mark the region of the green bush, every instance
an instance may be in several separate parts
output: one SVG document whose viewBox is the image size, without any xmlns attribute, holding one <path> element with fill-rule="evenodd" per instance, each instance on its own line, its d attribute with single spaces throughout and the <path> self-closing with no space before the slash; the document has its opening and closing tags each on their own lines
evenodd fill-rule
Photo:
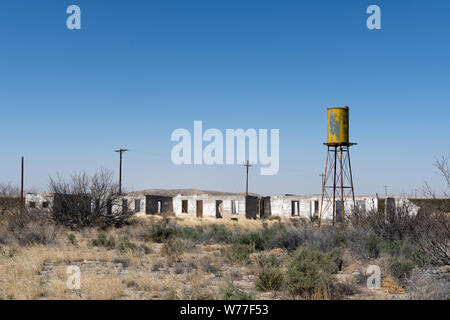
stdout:
<svg viewBox="0 0 450 320">
<path fill-rule="evenodd" d="M 256 281 L 255 285 L 258 290 L 263 291 L 277 291 L 281 288 L 283 281 L 283 277 L 282 273 L 278 269 L 271 267 L 269 268 L 265 268 L 261 270 Z"/>
<path fill-rule="evenodd" d="M 226 229 L 224 226 L 220 225 L 213 224 L 206 230 L 207 232 L 206 237 L 217 243 L 231 243 L 233 234 L 230 230 Z"/>
<path fill-rule="evenodd" d="M 246 292 L 236 285 L 232 283 L 228 283 L 228 284 L 225 288 L 221 290 L 223 300 L 252 300 L 254 299 L 254 295 Z"/>
<path fill-rule="evenodd" d="M 151 241 L 149 240 L 159 243 L 161 243 L 170 238 L 177 233 L 176 229 L 169 226 L 168 226 L 166 222 L 162 222 L 158 223 L 153 223 L 151 228 L 150 233 L 145 234 L 142 236 L 145 242 L 146 241 Z"/>
<path fill-rule="evenodd" d="M 256 233 L 248 233 L 250 234 L 245 234 L 240 236 L 236 238 L 235 242 L 238 243 L 251 246 L 254 250 L 263 250 L 264 248 L 264 241 L 260 235 Z"/>
<path fill-rule="evenodd" d="M 395 259 L 397 260 L 391 262 L 390 269 L 392 275 L 396 278 L 401 281 L 405 281 L 406 279 L 410 277 L 412 271 L 416 265 L 413 261 L 405 259 Z"/>
<path fill-rule="evenodd" d="M 288 264 L 288 269 L 286 275 L 286 284 L 290 293 L 295 296 L 299 295 L 302 296 L 310 297 L 314 294 L 316 290 L 328 290 L 329 286 L 335 282 L 334 274 L 338 271 L 336 263 L 330 255 L 324 253 L 313 247 L 301 247 L 294 252 Z"/>
<path fill-rule="evenodd" d="M 386 253 L 392 256 L 399 256 L 401 255 L 404 244 L 404 241 L 402 240 L 387 240 L 381 243 L 381 250 Z"/>
<path fill-rule="evenodd" d="M 261 254 L 256 257 L 256 262 L 257 264 L 261 269 L 266 268 L 273 268 L 278 267 L 281 265 L 281 261 L 276 255 L 272 254 L 269 255 L 265 254 Z"/>
<path fill-rule="evenodd" d="M 237 242 L 236 242 L 230 247 L 225 249 L 225 255 L 230 261 L 234 263 L 238 263 L 247 262 L 249 259 L 250 255 L 253 251 L 253 249 L 250 245 Z"/>
<path fill-rule="evenodd" d="M 177 239 L 170 239 L 166 242 L 165 242 L 161 248 L 161 254 L 167 257 L 170 263 L 171 262 L 177 262 L 181 260 L 181 256 L 182 256 L 186 249 L 184 244 L 181 240 Z"/>
<path fill-rule="evenodd" d="M 110 236 L 108 240 L 107 236 L 103 233 L 99 233 L 96 239 L 92 239 L 91 241 L 91 245 L 93 246 L 100 247 L 104 247 L 108 249 L 114 249 L 115 247 L 115 240 L 113 236 Z"/>
<path fill-rule="evenodd" d="M 132 242 L 126 237 L 125 237 L 123 238 L 122 238 L 119 244 L 118 249 L 120 252 L 133 251 L 137 251 L 139 248 L 136 244 Z"/>
<path fill-rule="evenodd" d="M 73 245 L 76 246 L 78 246 L 78 244 L 75 234 L 71 233 L 68 233 L 67 236 L 68 241 Z"/>
<path fill-rule="evenodd" d="M 201 239 L 202 235 L 202 231 L 201 227 L 185 227 L 181 229 L 181 237 L 184 239 L 191 239 L 195 241 L 197 241 Z"/>
</svg>

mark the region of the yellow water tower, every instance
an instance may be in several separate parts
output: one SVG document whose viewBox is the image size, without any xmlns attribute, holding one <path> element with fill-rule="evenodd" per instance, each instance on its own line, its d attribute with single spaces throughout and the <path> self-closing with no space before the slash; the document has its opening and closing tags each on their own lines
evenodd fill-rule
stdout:
<svg viewBox="0 0 450 320">
<path fill-rule="evenodd" d="M 342 107 L 328 108 L 328 114 L 327 137 L 327 144 L 349 144 L 349 109 L 346 105 L 346 107 Z"/>
<path fill-rule="evenodd" d="M 327 142 L 323 144 L 327 146 L 327 155 L 325 169 L 322 182 L 322 193 L 319 220 L 319 226 L 323 215 L 327 215 L 332 212 L 333 216 L 333 224 L 337 222 L 345 222 L 346 211 L 357 210 L 354 192 L 353 181 L 350 158 L 349 147 L 356 144 L 349 142 L 349 107 L 345 106 L 343 107 L 332 107 L 327 109 Z"/>
</svg>

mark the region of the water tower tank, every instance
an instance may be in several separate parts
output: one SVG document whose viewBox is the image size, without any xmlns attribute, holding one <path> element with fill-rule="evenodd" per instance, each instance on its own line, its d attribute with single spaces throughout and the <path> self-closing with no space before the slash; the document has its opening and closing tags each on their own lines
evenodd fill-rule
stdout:
<svg viewBox="0 0 450 320">
<path fill-rule="evenodd" d="M 327 139 L 327 143 L 330 144 L 344 144 L 344 145 L 349 143 L 349 126 L 348 128 L 349 120 L 349 109 L 346 105 L 345 107 L 328 108 L 328 116 Z"/>
</svg>

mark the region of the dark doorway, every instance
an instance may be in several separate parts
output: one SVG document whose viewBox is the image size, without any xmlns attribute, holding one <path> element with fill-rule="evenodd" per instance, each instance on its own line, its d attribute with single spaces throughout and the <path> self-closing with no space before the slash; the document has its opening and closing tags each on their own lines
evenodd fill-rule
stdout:
<svg viewBox="0 0 450 320">
<path fill-rule="evenodd" d="M 270 197 L 262 197 L 260 203 L 260 218 L 262 219 L 267 218 L 271 216 L 271 208 Z"/>
<path fill-rule="evenodd" d="M 172 197 L 156 196 L 151 195 L 147 195 L 146 198 L 146 213 L 149 214 L 154 214 L 169 213 L 173 212 L 173 201 Z"/>
<path fill-rule="evenodd" d="M 182 200 L 182 213 L 188 213 L 188 200 Z"/>
<path fill-rule="evenodd" d="M 258 214 L 258 197 L 252 196 L 246 196 L 246 202 L 245 206 L 246 210 L 246 218 L 249 219 L 256 219 Z"/>
<path fill-rule="evenodd" d="M 223 206 L 223 201 L 221 200 L 216 200 L 216 218 L 222 218 Z"/>
<path fill-rule="evenodd" d="M 318 200 L 314 200 L 313 203 L 313 216 L 318 216 L 319 212 L 319 202 Z"/>
<path fill-rule="evenodd" d="M 196 214 L 197 218 L 202 218 L 203 214 L 203 200 L 197 200 L 196 203 Z"/>
</svg>

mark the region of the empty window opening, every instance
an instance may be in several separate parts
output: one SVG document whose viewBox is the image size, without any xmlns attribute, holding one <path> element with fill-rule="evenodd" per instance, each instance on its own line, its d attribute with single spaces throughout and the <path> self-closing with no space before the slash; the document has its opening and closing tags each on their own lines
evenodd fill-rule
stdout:
<svg viewBox="0 0 450 320">
<path fill-rule="evenodd" d="M 138 199 L 136 200 L 135 201 L 135 212 L 140 212 L 141 204 L 140 200 Z"/>
<path fill-rule="evenodd" d="M 291 215 L 294 216 L 299 216 L 299 201 L 292 201 L 291 205 L 292 209 Z"/>
<path fill-rule="evenodd" d="M 236 200 L 231 200 L 231 210 L 232 214 L 237 214 L 238 212 L 238 201 Z"/>
<path fill-rule="evenodd" d="M 34 202 L 29 202 L 29 207 L 31 208 L 35 208 L 36 206 L 36 202 L 32 201 Z"/>
<path fill-rule="evenodd" d="M 188 200 L 182 200 L 182 213 L 188 213 Z"/>
<path fill-rule="evenodd" d="M 42 203 L 42 207 L 45 208 L 49 208 L 49 202 L 45 201 Z"/>
</svg>

